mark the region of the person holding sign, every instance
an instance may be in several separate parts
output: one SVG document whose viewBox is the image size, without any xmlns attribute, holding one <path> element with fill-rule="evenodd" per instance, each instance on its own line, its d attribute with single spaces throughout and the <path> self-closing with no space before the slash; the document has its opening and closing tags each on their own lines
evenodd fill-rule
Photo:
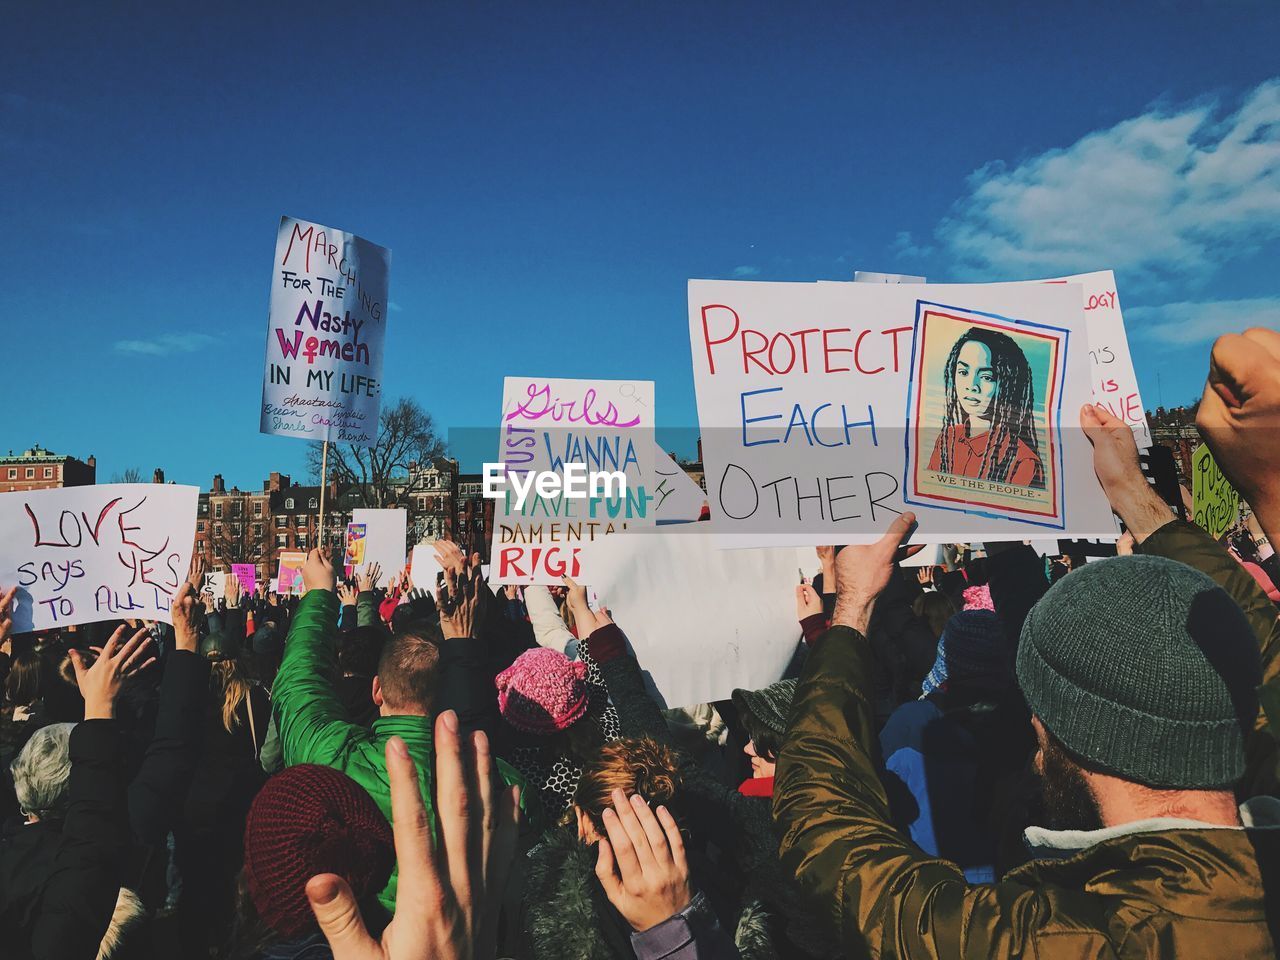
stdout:
<svg viewBox="0 0 1280 960">
<path fill-rule="evenodd" d="M 1273 789 L 1277 742 L 1254 728 L 1258 715 L 1257 685 L 1277 668 L 1280 622 L 1247 573 L 1202 529 L 1175 519 L 1141 473 L 1133 431 L 1102 407 L 1085 406 L 1079 420 L 1094 449 L 1093 467 L 1113 508 L 1134 536 L 1136 554 L 1092 563 L 1061 580 L 1033 607 L 1022 628 L 1016 670 L 1038 743 L 1036 761 L 1052 829 L 1030 827 L 1025 840 L 1044 858 L 1014 869 L 993 885 L 969 886 L 957 865 L 924 854 L 891 825 L 889 804 L 876 762 L 876 733 L 866 692 L 873 659 L 866 635 L 876 601 L 891 579 L 900 545 L 915 524 L 912 513 L 896 518 L 878 544 L 843 549 L 836 557 L 837 603 L 832 626 L 817 642 L 799 685 L 778 764 L 773 810 L 781 832 L 781 859 L 839 928 L 847 953 L 909 959 L 954 957 L 1205 956 L 1274 957 L 1264 879 L 1280 867 L 1273 799 L 1257 794 Z M 1264 476 L 1251 475 L 1244 458 L 1223 458 L 1260 489 L 1274 481 L 1277 453 L 1271 452 Z M 1240 411 L 1267 411 L 1267 402 L 1252 391 L 1235 397 Z M 1222 446 L 1233 451 L 1234 433 L 1224 424 Z M 1269 379 L 1256 371 L 1249 383 L 1259 388 Z"/>
</svg>

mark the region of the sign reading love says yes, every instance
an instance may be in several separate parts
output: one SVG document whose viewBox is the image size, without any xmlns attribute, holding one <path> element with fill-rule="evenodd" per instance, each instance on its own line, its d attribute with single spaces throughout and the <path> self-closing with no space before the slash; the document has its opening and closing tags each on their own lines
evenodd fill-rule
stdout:
<svg viewBox="0 0 1280 960">
<path fill-rule="evenodd" d="M 13 613 L 15 633 L 121 618 L 153 619 L 169 622 L 172 597 L 188 573 L 194 539 L 198 489 L 191 486 L 144 484 L 111 484 L 0 494 L 0 585 L 18 587 Z"/>
</svg>

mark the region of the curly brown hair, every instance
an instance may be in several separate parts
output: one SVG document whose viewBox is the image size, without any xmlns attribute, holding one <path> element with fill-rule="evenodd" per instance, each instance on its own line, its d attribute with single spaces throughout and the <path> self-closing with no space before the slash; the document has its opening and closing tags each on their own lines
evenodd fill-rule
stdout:
<svg viewBox="0 0 1280 960">
<path fill-rule="evenodd" d="M 621 789 L 628 795 L 639 794 L 652 806 L 665 805 L 679 822 L 678 797 L 682 784 L 677 755 L 673 749 L 650 738 L 629 738 L 611 742 L 601 748 L 597 757 L 584 767 L 574 797 L 574 804 L 585 812 L 597 830 L 603 835 L 605 831 L 602 818 L 603 811 L 612 806 L 612 790 Z"/>
</svg>

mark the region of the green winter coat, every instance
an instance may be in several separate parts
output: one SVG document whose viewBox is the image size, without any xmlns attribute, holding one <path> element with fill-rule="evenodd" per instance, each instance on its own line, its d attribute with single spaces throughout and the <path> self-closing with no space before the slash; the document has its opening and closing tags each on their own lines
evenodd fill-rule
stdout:
<svg viewBox="0 0 1280 960">
<path fill-rule="evenodd" d="M 847 956 L 916 960 L 1020 958 L 1259 958 L 1275 956 L 1266 907 L 1280 863 L 1280 828 L 1263 821 L 1277 801 L 1260 796 L 1245 805 L 1247 829 L 1207 829 L 1189 821 L 1153 820 L 1104 830 L 1063 860 L 1032 860 L 993 885 L 969 886 L 957 865 L 924 854 L 894 827 L 875 761 L 876 735 L 868 692 L 873 658 L 866 638 L 851 628 L 836 625 L 817 642 L 796 694 L 775 780 L 774 813 L 782 833 L 780 857 L 840 937 Z M 1249 575 L 1201 530 L 1175 520 L 1145 540 L 1140 550 L 1185 562 L 1214 578 L 1244 610 L 1257 636 L 1267 680 L 1277 676 L 1280 633 L 1275 612 Z M 1241 787 L 1246 796 L 1274 782 L 1276 743 L 1260 723 L 1247 745 L 1249 768 Z"/>
<path fill-rule="evenodd" d="M 272 691 L 274 713 L 286 766 L 309 763 L 329 766 L 344 773 L 365 788 L 390 823 L 392 819 L 389 782 L 385 762 L 385 747 L 390 736 L 400 736 L 417 766 L 422 795 L 434 830 L 432 795 L 433 752 L 432 743 L 432 718 L 406 715 L 380 717 L 370 728 L 351 723 L 336 693 L 335 680 L 339 675 L 336 639 L 340 602 L 334 593 L 313 589 L 302 598 L 291 623 L 283 657 Z M 394 912 L 398 873 L 394 870 L 379 898 L 386 910 Z M 499 771 L 507 784 L 521 783 L 518 773 L 500 760 Z"/>
</svg>

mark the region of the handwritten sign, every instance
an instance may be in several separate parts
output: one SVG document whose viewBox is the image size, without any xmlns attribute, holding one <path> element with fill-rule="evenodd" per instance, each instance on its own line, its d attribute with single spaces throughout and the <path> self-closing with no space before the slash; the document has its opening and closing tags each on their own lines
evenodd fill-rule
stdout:
<svg viewBox="0 0 1280 960">
<path fill-rule="evenodd" d="M 0 494 L 0 584 L 19 587 L 13 614 L 15 633 L 121 618 L 156 619 L 171 623 L 169 610 L 175 590 L 187 575 L 194 541 L 198 488 L 189 486 L 141 484 L 109 484 Z"/>
<path fill-rule="evenodd" d="M 226 598 L 226 584 L 229 574 L 223 571 L 206 571 L 201 592 L 217 600 Z"/>
<path fill-rule="evenodd" d="M 257 584 L 257 567 L 253 564 L 235 563 L 231 565 L 233 575 L 239 580 L 241 588 L 243 594 L 251 596 L 255 593 Z"/>
<path fill-rule="evenodd" d="M 387 314 L 390 252 L 350 233 L 283 216 L 279 229 L 273 269 L 260 426 L 261 432 L 313 440 L 332 440 L 372 447 L 377 435 L 381 394 L 381 368 Z"/>
<path fill-rule="evenodd" d="M 300 595 L 304 592 L 302 578 L 302 568 L 305 564 L 306 553 L 298 551 L 284 551 L 279 554 L 279 561 L 275 592 L 282 594 L 293 594 Z"/>
<path fill-rule="evenodd" d="M 1059 278 L 1050 282 L 1082 284 L 1094 401 L 1107 407 L 1113 415 L 1127 423 L 1133 431 L 1139 448 L 1151 447 L 1152 439 L 1137 381 L 1117 293 L 1117 287 L 1113 271 L 1107 270 Z"/>
<path fill-rule="evenodd" d="M 1220 538 L 1235 525 L 1239 516 L 1240 496 L 1222 473 L 1207 444 L 1201 444 L 1194 453 L 1192 459 L 1192 496 L 1195 522 L 1215 538 Z"/>
<path fill-rule="evenodd" d="M 1115 535 L 1112 515 L 1092 469 L 1091 448 L 1077 425 L 1078 409 L 1092 398 L 1079 285 L 1053 284 L 965 285 L 848 283 L 792 284 L 694 280 L 689 283 L 689 319 L 697 403 L 713 528 L 726 546 L 869 542 L 880 537 L 891 517 L 910 508 L 918 517 L 917 543 L 1022 539 L 1052 530 L 1080 536 Z"/>
<path fill-rule="evenodd" d="M 566 464 L 582 464 L 586 472 L 625 473 L 626 491 L 579 499 L 562 496 L 543 497 L 531 492 L 519 508 L 508 484 L 508 496 L 496 503 L 491 555 L 495 583 L 561 584 L 564 574 L 589 583 L 588 555 L 595 541 L 632 526 L 653 526 L 653 469 L 655 410 L 653 382 L 507 377 L 504 382 L 499 457 L 509 476 L 526 477 L 535 472 L 563 472 Z"/>
</svg>

